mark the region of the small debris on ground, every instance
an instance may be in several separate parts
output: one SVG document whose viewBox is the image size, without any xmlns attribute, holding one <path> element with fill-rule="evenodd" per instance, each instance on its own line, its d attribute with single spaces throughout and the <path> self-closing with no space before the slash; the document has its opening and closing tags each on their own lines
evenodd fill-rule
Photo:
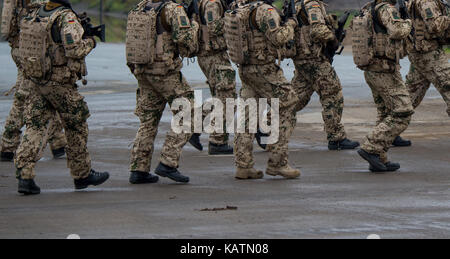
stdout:
<svg viewBox="0 0 450 259">
<path fill-rule="evenodd" d="M 233 210 L 237 210 L 239 208 L 235 206 L 227 206 L 224 208 L 209 208 L 201 209 L 200 211 L 205 212 L 214 211 L 212 212 L 219 211 Z"/>
</svg>

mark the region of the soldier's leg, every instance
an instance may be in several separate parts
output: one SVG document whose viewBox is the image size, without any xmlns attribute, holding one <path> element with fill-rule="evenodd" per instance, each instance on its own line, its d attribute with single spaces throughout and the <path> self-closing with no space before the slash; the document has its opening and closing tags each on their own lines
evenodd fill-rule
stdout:
<svg viewBox="0 0 450 259">
<path fill-rule="evenodd" d="M 203 72 L 208 79 L 208 84 L 210 88 L 211 94 L 214 98 L 220 99 L 224 106 L 223 115 L 224 113 L 224 133 L 216 133 L 210 134 L 209 142 L 218 145 L 228 144 L 229 134 L 226 133 L 226 98 L 236 98 L 236 74 L 229 60 L 226 51 L 213 56 L 203 57 L 198 57 L 198 62 Z"/>
<path fill-rule="evenodd" d="M 393 73 L 382 73 L 366 72 L 365 75 L 366 80 L 370 87 L 379 93 L 384 102 L 389 114 L 377 125 L 372 133 L 368 135 L 367 140 L 362 147 L 363 150 L 371 154 L 375 154 L 379 155 L 386 160 L 387 156 L 384 155 L 389 149 L 394 139 L 407 129 L 413 113 L 413 109 L 409 94 L 399 72 Z M 386 163 L 387 161 L 381 161 Z"/>
<path fill-rule="evenodd" d="M 135 114 L 140 118 L 140 126 L 137 132 L 131 154 L 130 171 L 134 171 L 146 173 L 150 173 L 152 155 L 154 150 L 154 140 L 157 134 L 158 126 L 166 104 L 166 100 L 154 90 L 148 80 L 146 75 L 141 75 L 137 76 L 139 85 L 136 95 L 136 107 Z"/>
<path fill-rule="evenodd" d="M 430 73 L 426 73 L 428 80 L 432 82 L 443 98 L 447 105 L 447 112 L 450 117 L 450 64 L 448 60 L 447 56 L 443 50 L 439 49 L 435 54 L 432 60 L 430 57 L 430 65 L 428 68 L 430 69 Z"/>
<path fill-rule="evenodd" d="M 279 128 L 278 141 L 274 144 L 268 145 L 269 157 L 267 173 L 271 175 L 281 175 L 287 178 L 294 178 L 300 176 L 300 171 L 290 168 L 288 164 L 288 142 L 295 126 L 295 107 L 299 101 L 291 85 L 284 76 L 283 70 L 275 64 L 269 64 L 267 65 L 253 66 L 240 73 L 241 79 L 245 77 L 247 82 L 251 82 L 252 87 L 258 97 L 269 98 L 278 98 L 280 103 L 279 112 Z"/>
<path fill-rule="evenodd" d="M 176 99 L 183 98 L 190 102 L 191 114 L 191 133 L 175 133 L 172 128 L 167 134 L 162 150 L 160 160 L 161 163 L 171 168 L 178 168 L 181 155 L 182 149 L 192 135 L 194 124 L 192 117 L 194 113 L 194 96 L 193 91 L 182 74 L 179 72 L 174 72 L 159 79 L 152 82 L 159 87 L 159 92 L 171 106 Z M 174 112 L 174 115 L 180 111 Z"/>
<path fill-rule="evenodd" d="M 321 103 L 323 107 L 323 111 L 322 113 L 328 140 L 331 141 L 339 141 L 344 140 L 347 136 L 343 124 L 341 123 L 344 105 L 344 99 L 341 84 L 336 72 L 329 62 L 320 62 L 318 73 L 319 75 L 315 84 L 316 92 L 319 94 Z"/>
<path fill-rule="evenodd" d="M 27 98 L 25 105 L 25 118 L 26 128 L 17 152 L 15 160 L 15 165 L 17 169 L 17 177 L 26 180 L 33 179 L 35 176 L 35 164 L 40 158 L 39 154 L 45 145 L 45 136 L 48 123 L 52 116 L 52 106 L 38 91 L 32 88 Z"/>
<path fill-rule="evenodd" d="M 294 77 L 292 80 L 292 85 L 299 99 L 299 101 L 295 107 L 296 112 L 303 110 L 309 103 L 314 92 L 313 83 L 310 79 L 317 75 L 316 72 L 318 71 L 312 68 L 315 68 L 308 63 L 303 63 L 299 64 L 295 64 L 295 68 Z"/>
<path fill-rule="evenodd" d="M 50 145 L 51 150 L 55 158 L 57 158 L 63 156 L 65 152 L 65 148 L 67 144 L 66 138 L 63 130 L 63 126 L 59 115 L 57 112 L 55 112 L 50 122 L 47 130 L 48 138 L 48 142 Z"/>
<path fill-rule="evenodd" d="M 423 100 L 431 84 L 431 83 L 424 75 L 416 66 L 414 62 L 414 59 L 410 58 L 411 62 L 410 68 L 408 73 L 406 77 L 406 81 L 405 83 L 410 95 L 412 104 L 415 110 Z"/>
<path fill-rule="evenodd" d="M 39 87 L 39 91 L 42 95 L 60 115 L 64 129 L 67 142 L 67 160 L 72 176 L 75 180 L 85 179 L 91 174 L 91 159 L 87 148 L 88 134 L 88 127 L 87 120 L 90 115 L 87 104 L 84 100 L 84 97 L 79 93 L 76 85 L 68 84 L 62 84 L 55 82 L 51 82 L 44 87 Z"/>
<path fill-rule="evenodd" d="M 1 152 L 13 154 L 17 149 L 20 143 L 21 135 L 21 129 L 24 125 L 24 118 L 25 102 L 29 93 L 28 90 L 24 84 L 24 80 L 22 71 L 18 69 L 18 73 L 16 85 L 16 91 L 14 97 L 13 103 L 8 117 L 5 123 L 5 129 L 3 133 L 2 138 Z"/>
</svg>

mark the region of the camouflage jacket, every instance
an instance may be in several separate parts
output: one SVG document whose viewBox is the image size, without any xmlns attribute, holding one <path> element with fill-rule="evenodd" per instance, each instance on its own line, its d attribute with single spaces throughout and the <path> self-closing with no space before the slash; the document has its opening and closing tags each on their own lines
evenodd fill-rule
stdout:
<svg viewBox="0 0 450 259">
<path fill-rule="evenodd" d="M 226 51 L 226 44 L 224 36 L 224 19 L 225 7 L 221 0 L 202 0 L 199 2 L 200 8 L 200 12 L 201 18 L 199 22 L 201 31 L 200 45 L 200 49 L 199 56 L 207 56 L 212 54 L 215 52 Z"/>
</svg>

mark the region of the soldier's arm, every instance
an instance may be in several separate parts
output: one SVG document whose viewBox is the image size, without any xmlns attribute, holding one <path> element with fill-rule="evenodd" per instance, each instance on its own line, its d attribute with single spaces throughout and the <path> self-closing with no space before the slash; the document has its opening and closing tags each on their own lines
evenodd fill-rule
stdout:
<svg viewBox="0 0 450 259">
<path fill-rule="evenodd" d="M 61 30 L 61 37 L 63 45 L 65 49 L 66 55 L 69 58 L 77 59 L 81 59 L 87 56 L 92 50 L 96 45 L 95 40 L 91 38 L 83 39 L 84 30 L 75 14 L 72 12 L 67 12 L 62 15 L 59 23 Z"/>
<path fill-rule="evenodd" d="M 260 31 L 264 32 L 267 39 L 275 46 L 280 47 L 294 39 L 294 29 L 297 24 L 294 20 L 290 19 L 283 25 L 281 25 L 281 18 L 276 9 L 272 7 L 261 6 L 256 11 L 256 23 Z"/>
<path fill-rule="evenodd" d="M 439 7 L 435 1 L 422 1 L 417 4 L 417 10 L 425 22 L 427 30 L 431 34 L 439 34 L 445 31 L 449 27 L 450 21 L 449 16 L 443 15 Z"/>
<path fill-rule="evenodd" d="M 219 0 L 209 0 L 205 6 L 203 17 L 206 22 L 207 27 L 208 29 L 209 35 L 219 37 L 217 36 L 222 36 L 224 33 L 224 25 L 223 12 L 224 12 L 221 1 Z"/>
<path fill-rule="evenodd" d="M 317 1 L 313 1 L 306 4 L 306 9 L 307 11 L 309 24 L 311 25 L 311 37 L 313 41 L 318 42 L 326 42 L 334 40 L 336 37 L 332 30 L 327 26 L 325 18 L 326 14 L 323 13 L 321 7 Z"/>
<path fill-rule="evenodd" d="M 189 48 L 193 45 L 197 44 L 198 39 L 197 38 L 199 25 L 196 22 L 190 21 L 185 11 L 183 6 L 175 4 L 168 4 L 164 9 L 166 19 L 166 23 L 170 26 L 172 34 L 172 39 L 175 43 L 180 44 L 184 46 Z"/>
<path fill-rule="evenodd" d="M 391 39 L 397 40 L 401 40 L 407 38 L 411 32 L 412 26 L 411 20 L 408 19 L 406 20 L 401 19 L 397 9 L 393 6 L 386 4 L 378 10 L 378 16 L 379 20 L 387 29 L 388 34 Z"/>
</svg>

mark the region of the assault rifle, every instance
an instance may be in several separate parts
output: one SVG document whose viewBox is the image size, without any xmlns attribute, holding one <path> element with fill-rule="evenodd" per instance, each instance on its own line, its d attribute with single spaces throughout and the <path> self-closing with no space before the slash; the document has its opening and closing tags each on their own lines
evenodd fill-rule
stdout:
<svg viewBox="0 0 450 259">
<path fill-rule="evenodd" d="M 295 0 L 285 0 L 283 7 L 283 14 L 282 19 L 283 23 L 286 23 L 288 19 L 293 18 L 295 19 L 296 15 L 296 13 Z"/>
<path fill-rule="evenodd" d="M 406 5 L 406 1 L 408 0 L 398 0 L 399 6 L 399 10 L 401 19 L 406 20 L 404 19 L 408 19 L 410 18 L 408 12 L 407 6 Z"/>
<path fill-rule="evenodd" d="M 105 36 L 105 32 L 106 28 L 104 24 L 97 26 L 94 27 L 91 22 L 91 19 L 87 16 L 86 12 L 85 12 L 80 15 L 78 15 L 78 17 L 82 26 L 84 30 L 84 37 L 94 37 L 94 36 L 98 37 L 101 41 L 101 42 L 105 42 L 106 41 Z"/>
<path fill-rule="evenodd" d="M 341 55 L 344 49 L 344 47 L 342 43 L 346 36 L 346 33 L 345 26 L 349 18 L 351 13 L 347 11 L 339 18 L 338 23 L 338 27 L 335 31 L 335 34 L 337 41 L 333 43 L 328 43 L 326 47 L 324 52 L 325 56 L 329 59 L 330 63 L 333 63 L 335 54 L 336 55 Z"/>
</svg>

